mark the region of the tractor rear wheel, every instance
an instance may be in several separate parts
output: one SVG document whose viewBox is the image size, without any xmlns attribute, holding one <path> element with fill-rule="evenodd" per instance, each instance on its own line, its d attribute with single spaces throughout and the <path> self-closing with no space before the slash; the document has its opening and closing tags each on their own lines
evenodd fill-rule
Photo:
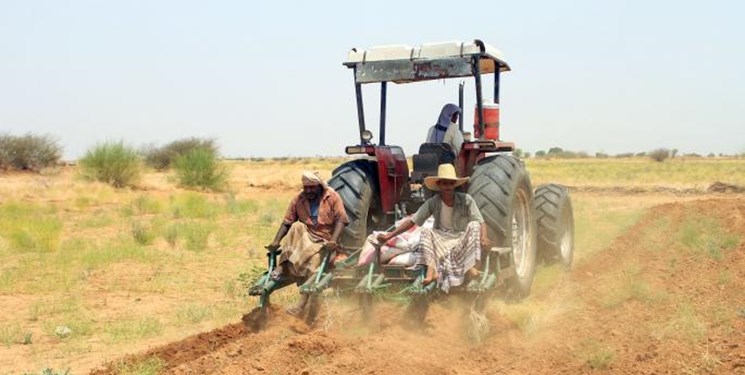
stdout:
<svg viewBox="0 0 745 375">
<path fill-rule="evenodd" d="M 512 248 L 512 254 L 516 273 L 509 283 L 514 298 L 523 298 L 530 293 L 535 270 L 536 256 L 536 229 L 533 201 L 533 192 L 527 171 L 520 160 L 510 155 L 495 155 L 483 159 L 475 167 L 469 185 L 468 192 L 477 204 L 489 230 L 489 236 L 495 246 Z"/>
<path fill-rule="evenodd" d="M 339 242 L 346 247 L 361 248 L 368 234 L 368 230 L 372 230 L 375 226 L 375 222 L 378 217 L 374 212 L 377 208 L 377 190 L 375 165 L 371 162 L 364 160 L 355 160 L 343 164 L 335 169 L 328 183 L 341 197 L 350 223 L 345 228 Z"/>
<path fill-rule="evenodd" d="M 548 262 L 560 261 L 566 269 L 570 269 L 572 264 L 574 247 L 574 228 L 572 203 L 567 188 L 556 184 L 546 184 L 538 187 L 535 192 L 535 203 L 538 233 L 538 251 L 542 258 Z"/>
</svg>

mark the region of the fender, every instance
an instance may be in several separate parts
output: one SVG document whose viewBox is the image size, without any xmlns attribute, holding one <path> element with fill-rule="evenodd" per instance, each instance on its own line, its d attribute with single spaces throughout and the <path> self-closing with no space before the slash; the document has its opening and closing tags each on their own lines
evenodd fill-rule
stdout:
<svg viewBox="0 0 745 375">
<path fill-rule="evenodd" d="M 378 169 L 380 198 L 382 209 L 385 214 L 390 214 L 394 213 L 395 205 L 401 201 L 405 186 L 408 186 L 410 174 L 406 157 L 402 148 L 398 146 L 375 146 L 375 157 L 377 161 Z"/>
<path fill-rule="evenodd" d="M 384 214 L 394 214 L 395 210 L 395 205 L 401 201 L 410 181 L 410 177 L 408 165 L 403 149 L 399 146 L 378 146 L 367 144 L 368 145 L 350 146 L 345 147 L 345 152 L 349 155 L 354 155 L 365 154 L 374 159 L 377 165 L 380 200 L 382 212 Z"/>
</svg>

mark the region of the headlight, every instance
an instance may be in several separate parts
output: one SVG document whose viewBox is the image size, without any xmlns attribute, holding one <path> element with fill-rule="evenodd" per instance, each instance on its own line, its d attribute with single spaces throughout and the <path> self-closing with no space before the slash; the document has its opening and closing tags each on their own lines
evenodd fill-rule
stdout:
<svg viewBox="0 0 745 375">
<path fill-rule="evenodd" d="M 369 143 L 373 136 L 372 132 L 368 130 L 364 130 L 361 134 L 361 138 L 365 143 Z"/>
</svg>

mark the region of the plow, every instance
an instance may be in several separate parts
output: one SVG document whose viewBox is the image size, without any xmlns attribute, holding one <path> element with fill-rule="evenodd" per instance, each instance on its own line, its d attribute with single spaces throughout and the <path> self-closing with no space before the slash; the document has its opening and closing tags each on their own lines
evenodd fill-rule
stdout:
<svg viewBox="0 0 745 375">
<path fill-rule="evenodd" d="M 427 43 L 419 47 L 399 46 L 376 47 L 365 50 L 351 49 L 344 64 L 354 75 L 359 135 L 358 143 L 345 147 L 346 154 L 357 157 L 335 168 L 328 183 L 342 198 L 349 223 L 344 229 L 339 246 L 321 248 L 321 264 L 310 277 L 301 281 L 272 277 L 282 248 L 267 248 L 267 270 L 248 291 L 250 295 L 258 297 L 258 305 L 245 321 L 258 330 L 265 325 L 271 313 L 270 300 L 273 292 L 298 282 L 300 293 L 308 296 L 309 304 L 305 312 L 305 320 L 312 324 L 318 313 L 320 296 L 328 290 L 358 299 L 362 317 L 371 317 L 376 296 L 387 293 L 399 293 L 411 300 L 410 307 L 426 314 L 426 304 L 433 299 L 460 293 L 472 300 L 478 310 L 483 308 L 490 297 L 504 297 L 517 300 L 529 295 L 538 261 L 559 262 L 567 269 L 571 268 L 574 246 L 574 227 L 571 201 L 567 188 L 557 184 L 545 184 L 534 189 L 524 162 L 514 155 L 515 144 L 500 139 L 499 106 L 501 74 L 510 70 L 501 53 L 493 47 L 479 40 L 468 42 Z M 363 264 L 359 262 L 363 246 L 371 232 L 389 230 L 393 224 L 416 211 L 433 194 L 422 184 L 425 177 L 437 175 L 438 164 L 452 163 L 459 177 L 470 177 L 468 183 L 459 189 L 474 198 L 488 230 L 488 237 L 493 245 L 482 249 L 478 276 L 444 294 L 435 283 L 424 284 L 426 266 L 388 264 L 381 259 L 381 244 L 375 244 L 372 261 Z M 475 100 L 473 132 L 464 131 L 462 115 L 458 125 L 464 140 L 458 152 L 446 143 L 423 143 L 412 159 L 414 169 L 410 171 L 406 155 L 401 147 L 388 144 L 386 138 L 386 116 L 388 83 L 403 84 L 452 78 L 472 78 L 475 86 Z M 366 125 L 362 85 L 378 84 L 380 88 L 379 140 L 373 144 L 373 133 Z M 484 87 L 488 76 L 492 76 L 492 100 L 485 100 Z M 458 85 L 458 102 L 463 114 L 465 81 Z"/>
</svg>

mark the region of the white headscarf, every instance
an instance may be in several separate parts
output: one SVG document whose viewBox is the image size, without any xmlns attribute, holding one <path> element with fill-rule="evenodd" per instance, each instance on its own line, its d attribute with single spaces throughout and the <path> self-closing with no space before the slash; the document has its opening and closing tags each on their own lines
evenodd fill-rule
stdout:
<svg viewBox="0 0 745 375">
<path fill-rule="evenodd" d="M 303 186 L 315 186 L 320 185 L 324 187 L 327 186 L 323 180 L 317 172 L 308 171 L 304 171 L 301 178 Z"/>
</svg>

